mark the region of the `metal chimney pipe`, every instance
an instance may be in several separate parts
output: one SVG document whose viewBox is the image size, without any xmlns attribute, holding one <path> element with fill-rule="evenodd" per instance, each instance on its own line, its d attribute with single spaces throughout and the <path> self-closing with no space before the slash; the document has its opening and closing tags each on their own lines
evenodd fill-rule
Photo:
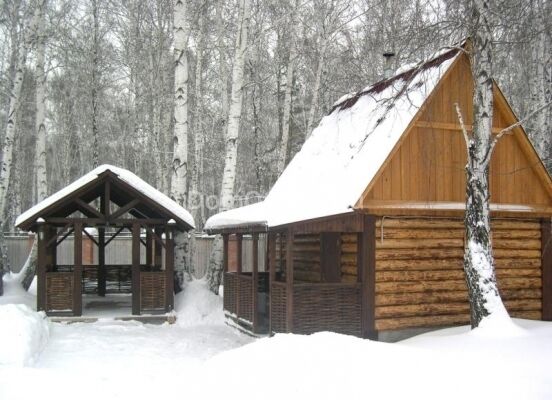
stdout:
<svg viewBox="0 0 552 400">
<path fill-rule="evenodd" d="M 392 77 L 393 71 L 392 62 L 393 64 L 393 58 L 395 55 L 395 53 L 391 51 L 387 51 L 383 53 L 384 59 L 385 57 L 384 77 L 386 79 L 388 79 Z"/>
</svg>

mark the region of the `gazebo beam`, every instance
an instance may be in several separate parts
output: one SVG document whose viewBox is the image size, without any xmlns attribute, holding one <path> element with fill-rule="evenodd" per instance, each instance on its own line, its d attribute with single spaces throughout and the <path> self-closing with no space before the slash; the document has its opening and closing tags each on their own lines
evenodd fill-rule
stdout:
<svg viewBox="0 0 552 400">
<path fill-rule="evenodd" d="M 80 222 L 76 222 L 74 225 L 74 260 L 73 283 L 73 316 L 81 316 L 82 314 L 82 242 L 82 238 L 83 224 Z"/>
<path fill-rule="evenodd" d="M 294 234 L 292 229 L 290 227 L 287 231 L 286 250 L 286 320 L 287 332 L 292 333 L 293 331 L 293 288 L 294 274 L 293 251 Z"/>
<path fill-rule="evenodd" d="M 258 241 L 259 237 L 258 233 L 253 233 L 252 236 L 253 243 L 252 244 L 252 282 L 252 309 L 253 307 L 252 318 L 253 332 L 257 334 L 258 326 L 258 312 L 257 308 L 258 292 L 258 268 L 259 264 L 258 253 Z"/>
<path fill-rule="evenodd" d="M 137 222 L 135 222 L 132 227 L 132 296 L 132 315 L 140 315 L 141 307 L 141 290 L 140 267 L 140 224 Z"/>
</svg>

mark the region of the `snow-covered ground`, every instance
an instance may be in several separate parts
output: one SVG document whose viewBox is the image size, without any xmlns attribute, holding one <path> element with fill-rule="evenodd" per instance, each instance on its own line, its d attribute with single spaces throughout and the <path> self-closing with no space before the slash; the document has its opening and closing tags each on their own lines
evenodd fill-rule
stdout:
<svg viewBox="0 0 552 400">
<path fill-rule="evenodd" d="M 177 398 L 210 399 L 232 398 L 239 399 L 342 399 L 548 399 L 552 398 L 552 323 L 515 320 L 516 326 L 492 327 L 471 331 L 466 327 L 447 329 L 423 335 L 395 344 L 381 343 L 325 332 L 309 336 L 283 335 L 255 340 L 225 325 L 223 320 L 221 299 L 208 292 L 203 282 L 196 281 L 189 284 L 184 294 L 177 296 L 178 323 L 174 325 L 155 325 L 107 320 L 85 324 L 49 324 L 49 341 L 40 353 L 40 346 L 35 346 L 36 361 L 25 368 L 0 359 L 0 395 L 0 399 L 162 399 Z M 13 332 L 14 306 L 0 306 L 0 353 L 17 340 L 17 333 Z M 40 321 L 39 315 L 22 306 L 18 308 L 28 324 L 18 325 L 21 334 Z M 13 288 L 8 281 L 8 296 L 0 298 L 0 303 L 27 301 L 32 297 Z"/>
</svg>

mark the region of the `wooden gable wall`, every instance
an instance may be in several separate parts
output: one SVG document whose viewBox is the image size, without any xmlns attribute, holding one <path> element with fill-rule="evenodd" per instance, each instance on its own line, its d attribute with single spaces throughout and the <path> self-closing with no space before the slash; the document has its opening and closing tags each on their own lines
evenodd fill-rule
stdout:
<svg viewBox="0 0 552 400">
<path fill-rule="evenodd" d="M 428 203 L 432 202 L 465 203 L 465 183 L 466 147 L 454 106 L 455 102 L 459 104 L 466 124 L 471 126 L 473 120 L 472 103 L 472 94 L 473 86 L 468 58 L 464 55 L 456 61 L 426 103 L 419 116 L 411 125 L 359 201 L 356 207 L 368 209 L 378 204 L 415 202 Z M 496 148 L 492 160 L 490 171 L 491 203 L 548 206 L 552 204 L 550 182 L 539 160 L 521 129 L 517 129 L 514 135 L 503 136 Z M 498 89 L 496 88 L 493 129 L 494 134 L 516 121 Z"/>
</svg>

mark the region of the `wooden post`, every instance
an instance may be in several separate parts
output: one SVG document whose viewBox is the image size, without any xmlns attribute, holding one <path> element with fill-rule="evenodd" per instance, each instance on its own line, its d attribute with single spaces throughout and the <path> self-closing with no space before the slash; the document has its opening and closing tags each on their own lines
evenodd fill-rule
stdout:
<svg viewBox="0 0 552 400">
<path fill-rule="evenodd" d="M 82 234 L 83 226 L 81 222 L 74 222 L 74 263 L 73 302 L 73 316 L 82 316 L 82 273 L 83 269 L 82 262 L 82 249 L 83 243 L 82 239 L 83 235 Z"/>
<path fill-rule="evenodd" d="M 223 270 L 225 273 L 228 272 L 228 261 L 229 241 L 229 236 L 228 234 L 224 234 L 222 235 L 223 239 Z"/>
<path fill-rule="evenodd" d="M 361 299 L 361 317 L 362 337 L 377 340 L 377 333 L 375 329 L 375 248 L 376 244 L 375 237 L 375 217 L 371 215 L 365 215 L 363 223 L 363 232 L 358 235 L 358 268 L 361 273 L 362 290 Z"/>
<path fill-rule="evenodd" d="M 133 222 L 132 227 L 132 296 L 132 315 L 140 315 L 141 311 L 141 290 L 140 267 L 140 224 L 137 222 Z"/>
<path fill-rule="evenodd" d="M 257 233 L 253 233 L 252 238 L 252 276 L 252 309 L 253 307 L 252 317 L 253 333 L 257 333 L 258 327 L 258 304 L 257 306 L 258 298 L 258 239 L 259 235 Z"/>
<path fill-rule="evenodd" d="M 321 278 L 322 282 L 333 283 L 337 283 L 341 282 L 341 271 L 340 267 L 341 261 L 341 234 L 337 232 L 325 232 L 320 234 L 320 251 L 321 255 L 320 259 L 321 267 Z"/>
<path fill-rule="evenodd" d="M 47 254 L 46 255 L 47 249 L 46 244 L 48 240 L 46 239 L 45 225 L 43 221 L 37 223 L 37 237 L 38 242 L 37 253 L 37 311 L 46 311 L 46 272 L 47 264 L 46 260 Z"/>
<path fill-rule="evenodd" d="M 165 311 L 168 312 L 174 309 L 174 246 L 175 224 L 170 222 L 167 226 L 165 235 L 166 239 L 165 244 L 165 277 L 166 289 L 165 293 L 166 297 L 165 306 Z"/>
<path fill-rule="evenodd" d="M 268 242 L 267 267 L 269 274 L 269 334 L 272 334 L 272 286 L 275 280 L 276 254 L 276 233 L 268 233 Z"/>
<path fill-rule="evenodd" d="M 286 249 L 286 317 L 286 324 L 288 333 L 293 333 L 293 286 L 294 274 L 293 251 L 294 233 L 290 227 L 287 232 Z"/>
<path fill-rule="evenodd" d="M 163 246 L 156 239 L 154 242 L 154 266 L 160 268 L 161 268 L 162 264 L 162 252 Z M 161 227 L 155 227 L 155 233 L 157 237 L 162 238 L 162 235 L 163 231 Z"/>
<path fill-rule="evenodd" d="M 237 268 L 236 279 L 237 277 L 236 286 L 235 297 L 236 310 L 236 314 L 239 319 L 240 315 L 240 302 L 241 282 L 240 277 L 241 279 L 242 267 L 242 234 L 236 234 L 236 250 Z"/>
<path fill-rule="evenodd" d="M 152 266 L 153 264 L 153 244 L 151 228 L 147 226 L 146 231 L 146 265 L 148 266 Z"/>
<path fill-rule="evenodd" d="M 105 227 L 99 227 L 98 230 L 98 292 L 98 296 L 105 296 L 106 292 L 106 284 L 107 276 L 105 262 Z"/>
<path fill-rule="evenodd" d="M 551 231 L 552 227 L 550 219 L 543 219 L 541 223 L 542 263 L 542 283 L 543 287 L 542 292 L 542 319 L 545 321 L 552 321 L 552 233 Z"/>
</svg>

